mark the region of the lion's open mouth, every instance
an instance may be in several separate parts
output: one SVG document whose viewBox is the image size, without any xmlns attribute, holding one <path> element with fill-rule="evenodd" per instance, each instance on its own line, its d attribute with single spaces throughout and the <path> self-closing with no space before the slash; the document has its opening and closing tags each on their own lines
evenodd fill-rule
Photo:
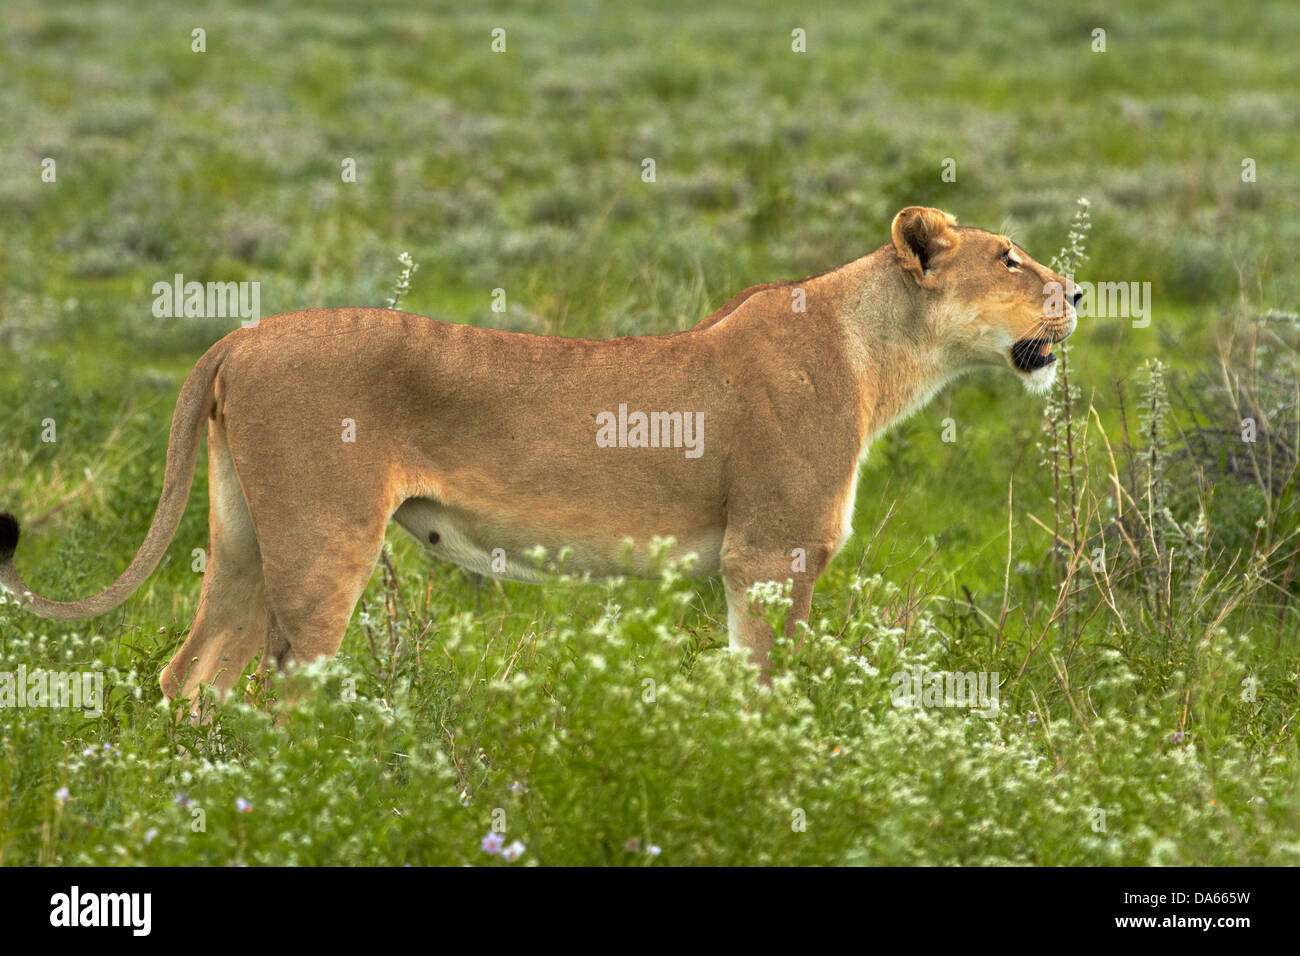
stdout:
<svg viewBox="0 0 1300 956">
<path fill-rule="evenodd" d="M 1049 365 L 1056 361 L 1056 356 L 1051 352 L 1053 344 L 1052 339 L 1044 338 L 1035 338 L 1018 341 L 1011 347 L 1011 355 L 1012 361 L 1016 368 L 1027 373 L 1033 372 Z"/>
</svg>

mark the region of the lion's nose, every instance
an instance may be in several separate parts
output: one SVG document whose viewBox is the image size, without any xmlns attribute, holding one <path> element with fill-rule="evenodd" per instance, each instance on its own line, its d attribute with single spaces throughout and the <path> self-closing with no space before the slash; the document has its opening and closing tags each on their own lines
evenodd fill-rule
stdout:
<svg viewBox="0 0 1300 956">
<path fill-rule="evenodd" d="M 1070 301 L 1073 308 L 1077 311 L 1079 305 L 1083 298 L 1083 292 L 1076 284 L 1070 293 Z"/>
</svg>

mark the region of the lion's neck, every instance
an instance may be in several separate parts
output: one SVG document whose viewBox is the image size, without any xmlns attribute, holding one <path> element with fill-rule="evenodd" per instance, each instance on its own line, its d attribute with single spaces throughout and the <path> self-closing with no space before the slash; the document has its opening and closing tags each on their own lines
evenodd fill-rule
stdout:
<svg viewBox="0 0 1300 956">
<path fill-rule="evenodd" d="M 893 246 L 885 246 L 875 252 L 844 267 L 842 325 L 848 341 L 847 351 L 858 382 L 864 445 L 895 424 L 924 407 L 947 384 L 961 372 L 918 314 L 915 296 L 906 289 L 900 271 L 893 265 Z"/>
</svg>

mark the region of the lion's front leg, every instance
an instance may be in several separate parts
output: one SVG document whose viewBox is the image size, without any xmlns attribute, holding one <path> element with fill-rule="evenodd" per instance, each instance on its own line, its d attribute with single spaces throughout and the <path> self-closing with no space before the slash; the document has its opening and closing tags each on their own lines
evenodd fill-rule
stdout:
<svg viewBox="0 0 1300 956">
<path fill-rule="evenodd" d="M 770 540 L 760 543 L 737 540 L 730 531 L 722 552 L 722 569 L 728 606 L 729 643 L 732 650 L 747 653 L 749 660 L 760 668 L 760 680 L 770 684 L 771 670 L 770 656 L 776 637 L 768 620 L 773 608 L 764 602 L 751 597 L 750 590 L 755 584 L 772 581 L 780 585 L 790 582 L 791 605 L 785 615 L 784 632 L 789 639 L 796 636 L 799 623 L 808 621 L 815 582 L 825 569 L 834 553 L 834 547 L 825 541 L 792 539 L 778 543 Z"/>
</svg>

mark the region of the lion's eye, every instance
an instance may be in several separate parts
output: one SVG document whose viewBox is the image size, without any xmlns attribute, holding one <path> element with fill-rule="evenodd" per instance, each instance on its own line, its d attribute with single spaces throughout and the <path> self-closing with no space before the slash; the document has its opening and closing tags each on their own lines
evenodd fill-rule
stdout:
<svg viewBox="0 0 1300 956">
<path fill-rule="evenodd" d="M 1019 263 L 1017 260 L 1013 259 L 1010 250 L 1006 250 L 999 257 L 1001 262 L 1010 269 L 1018 267 Z"/>
</svg>

